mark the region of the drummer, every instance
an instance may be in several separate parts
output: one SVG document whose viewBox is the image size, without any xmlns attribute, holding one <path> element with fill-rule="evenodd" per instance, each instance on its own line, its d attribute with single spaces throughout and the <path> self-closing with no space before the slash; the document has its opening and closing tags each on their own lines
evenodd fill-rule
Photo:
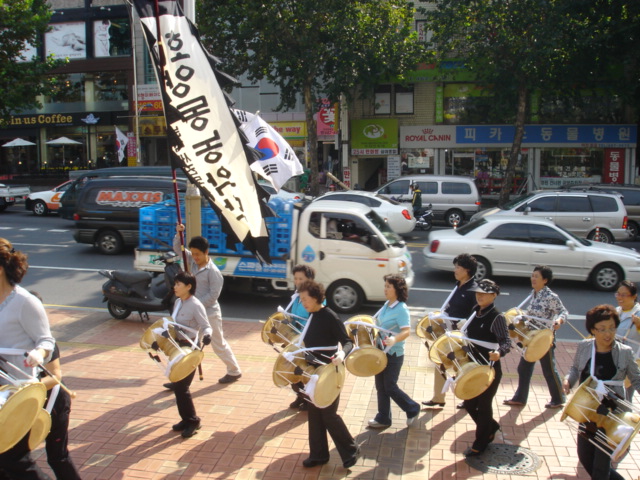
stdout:
<svg viewBox="0 0 640 480">
<path fill-rule="evenodd" d="M 620 318 L 620 324 L 618 328 L 616 336 L 619 341 L 635 350 L 637 359 L 640 353 L 640 303 L 638 303 L 638 294 L 636 285 L 632 282 L 628 280 L 624 280 L 618 286 L 615 297 L 618 304 L 616 310 Z M 631 403 L 634 391 L 634 388 L 626 388 L 626 399 Z"/>
<path fill-rule="evenodd" d="M 532 291 L 523 304 L 530 299 L 530 303 L 525 310 L 525 314 L 548 320 L 552 325 L 554 333 L 554 342 L 550 349 L 540 360 L 540 364 L 552 399 L 546 404 L 544 408 L 553 409 L 562 408 L 566 398 L 562 392 L 562 386 L 555 360 L 555 333 L 566 320 L 568 316 L 568 312 L 557 295 L 548 287 L 554 278 L 550 266 L 539 265 L 534 268 L 531 278 Z M 527 402 L 531 380 L 536 362 L 530 362 L 521 357 L 517 369 L 519 377 L 518 387 L 512 398 L 504 401 L 504 405 L 517 406 L 524 406 Z M 531 319 L 527 319 L 540 329 L 549 328 L 547 324 Z"/>
<path fill-rule="evenodd" d="M 212 328 L 207 317 L 204 305 L 195 297 L 196 285 L 195 275 L 182 271 L 175 276 L 174 292 L 177 298 L 172 315 L 175 322 L 190 329 L 198 330 L 201 335 L 203 345 L 209 345 L 211 341 Z M 194 435 L 201 426 L 201 419 L 197 415 L 190 391 L 190 386 L 195 375 L 195 369 L 190 374 L 180 381 L 173 383 L 173 391 L 175 395 L 177 407 L 182 421 L 172 426 L 173 431 L 181 432 L 182 437 L 188 438 Z M 183 346 L 191 346 L 187 339 L 177 342 Z M 195 335 L 185 332 L 193 341 Z"/>
<path fill-rule="evenodd" d="M 15 250 L 8 240 L 0 237 L 0 332 L 0 354 L 14 365 L 27 374 L 33 376 L 35 366 L 43 364 L 53 351 L 55 342 L 51 334 L 46 312 L 41 302 L 33 295 L 19 285 L 28 269 L 27 257 L 24 253 Z M 9 478 L 27 480 L 49 479 L 49 477 L 42 472 L 29 454 L 28 434 L 13 447 L 0 455 L 0 473 Z M 27 356 L 2 353 L 3 349 L 10 350 L 15 349 L 24 351 Z"/>
<path fill-rule="evenodd" d="M 598 305 L 587 312 L 585 325 L 586 330 L 594 337 L 581 341 L 578 345 L 573 363 L 563 382 L 564 393 L 569 394 L 571 388 L 578 380 L 581 384 L 590 376 L 602 381 L 620 398 L 624 398 L 624 391 L 623 384 L 625 377 L 629 377 L 633 389 L 640 392 L 640 370 L 634 359 L 633 350 L 616 339 L 616 330 L 620 323 L 618 314 L 612 305 Z M 588 440 L 589 433 L 585 424 L 581 424 L 580 431 L 577 437 L 577 451 L 580 462 L 593 480 L 611 479 L 616 480 L 621 480 L 624 478 L 612 468 L 610 455 L 604 452 Z"/>
<path fill-rule="evenodd" d="M 487 389 L 477 397 L 464 401 L 464 407 L 477 425 L 475 439 L 471 447 L 467 448 L 463 454 L 467 457 L 476 456 L 482 454 L 495 437 L 500 425 L 493 417 L 492 403 L 502 377 L 502 372 L 500 359 L 510 351 L 511 343 L 505 318 L 494 305 L 495 298 L 500 294 L 500 288 L 493 280 L 483 279 L 469 291 L 475 291 L 477 305 L 474 309 L 475 315 L 462 328 L 463 334 L 471 340 L 470 346 L 471 352 L 478 363 L 486 365 L 492 363 L 495 373 L 495 378 Z M 485 346 L 473 343 L 474 340 L 496 344 L 497 348 L 491 350 Z"/>
<path fill-rule="evenodd" d="M 384 296 L 388 299 L 376 316 L 376 325 L 396 333 L 381 340 L 385 347 L 389 349 L 386 353 L 387 365 L 383 371 L 375 375 L 375 383 L 377 394 L 378 411 L 374 419 L 369 420 L 368 424 L 369 428 L 386 428 L 392 425 L 391 405 L 391 399 L 406 413 L 407 418 L 406 422 L 407 426 L 413 425 L 416 421 L 420 412 L 420 405 L 410 398 L 397 384 L 404 359 L 404 340 L 410 336 L 410 314 L 405 302 L 408 298 L 408 287 L 404 278 L 398 275 L 385 275 Z"/>
<path fill-rule="evenodd" d="M 299 264 L 294 266 L 292 270 L 294 283 L 296 290 L 292 296 L 289 304 L 283 312 L 290 313 L 292 317 L 292 325 L 301 332 L 306 324 L 310 314 L 305 309 L 300 300 L 299 294 L 297 290 L 305 281 L 314 280 L 315 276 L 315 270 L 307 265 Z M 288 406 L 291 408 L 306 411 L 308 403 L 301 392 L 298 384 L 292 384 L 291 387 L 296 394 L 296 399 Z"/>
<path fill-rule="evenodd" d="M 468 254 L 464 253 L 454 258 L 453 262 L 454 266 L 454 276 L 456 283 L 453 291 L 441 312 L 448 317 L 466 319 L 470 316 L 476 304 L 476 298 L 475 294 L 471 289 L 476 287 L 475 276 L 477 268 L 477 263 L 476 258 Z M 446 373 L 442 364 L 439 369 L 433 368 L 433 377 L 434 383 L 432 400 L 427 401 L 423 401 L 422 404 L 431 409 L 436 408 L 443 408 L 445 405 L 445 393 L 442 392 L 445 382 Z M 449 322 L 444 322 L 443 327 L 449 331 Z M 457 322 L 453 322 L 452 328 L 456 329 L 460 326 Z M 460 403 L 459 408 L 464 405 Z"/>
<path fill-rule="evenodd" d="M 306 348 L 323 347 L 336 347 L 330 350 L 320 350 L 313 352 L 313 356 L 317 359 L 319 363 L 325 364 L 329 361 L 337 366 L 343 362 L 345 357 L 353 348 L 353 344 L 348 335 L 344 324 L 334 312 L 322 304 L 325 298 L 324 286 L 314 281 L 308 281 L 297 287 L 301 302 L 305 309 L 310 314 L 307 325 L 301 336 Z M 328 463 L 330 458 L 327 435 L 330 435 L 341 457 L 344 468 L 349 468 L 355 465 L 359 454 L 359 449 L 341 417 L 337 413 L 340 398 L 339 394 L 335 401 L 329 406 L 325 408 L 318 408 L 310 402 L 308 408 L 308 427 L 310 456 L 302 462 L 303 467 L 310 468 Z M 337 349 L 339 343 L 342 347 L 341 351 Z"/>
</svg>

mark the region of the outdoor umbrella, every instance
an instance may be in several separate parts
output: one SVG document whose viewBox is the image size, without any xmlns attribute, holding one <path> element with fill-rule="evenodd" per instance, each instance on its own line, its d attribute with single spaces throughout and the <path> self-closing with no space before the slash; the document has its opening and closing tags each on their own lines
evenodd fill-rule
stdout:
<svg viewBox="0 0 640 480">
<path fill-rule="evenodd" d="M 19 138 L 17 138 L 1 146 L 9 148 L 12 147 L 31 146 L 36 145 L 35 143 Z"/>
<path fill-rule="evenodd" d="M 56 146 L 61 146 L 62 148 L 62 155 L 63 165 L 64 163 L 64 146 L 67 145 L 71 145 L 82 144 L 82 142 L 79 142 L 71 139 L 67 137 L 64 136 L 53 140 L 47 141 L 47 145 Z"/>
</svg>

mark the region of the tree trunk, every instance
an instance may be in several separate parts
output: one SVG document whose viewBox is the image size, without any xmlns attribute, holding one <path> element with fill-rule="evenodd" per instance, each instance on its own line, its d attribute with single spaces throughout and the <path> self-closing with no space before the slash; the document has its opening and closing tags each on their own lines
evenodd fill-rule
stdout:
<svg viewBox="0 0 640 480">
<path fill-rule="evenodd" d="M 528 91 L 525 85 L 520 85 L 518 92 L 518 97 L 517 112 L 515 122 L 515 133 L 509 156 L 509 160 L 499 198 L 499 205 L 502 205 L 509 201 L 511 191 L 515 174 L 515 170 L 518 160 L 520 154 L 524 131 L 526 116 L 526 112 L 528 97 Z"/>
<path fill-rule="evenodd" d="M 312 196 L 318 196 L 319 192 L 319 174 L 317 148 L 317 127 L 316 120 L 314 119 L 316 100 L 312 97 L 311 82 L 310 78 L 303 87 L 303 91 L 305 110 L 305 116 L 307 131 L 307 147 L 309 165 L 311 172 L 309 182 L 310 192 Z"/>
</svg>

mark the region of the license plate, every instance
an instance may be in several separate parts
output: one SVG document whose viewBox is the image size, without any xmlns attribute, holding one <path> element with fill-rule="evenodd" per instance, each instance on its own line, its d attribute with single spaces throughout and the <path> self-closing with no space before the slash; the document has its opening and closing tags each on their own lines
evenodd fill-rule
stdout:
<svg viewBox="0 0 640 480">
<path fill-rule="evenodd" d="M 7 202 L 15 202 L 15 197 L 5 197 Z"/>
</svg>

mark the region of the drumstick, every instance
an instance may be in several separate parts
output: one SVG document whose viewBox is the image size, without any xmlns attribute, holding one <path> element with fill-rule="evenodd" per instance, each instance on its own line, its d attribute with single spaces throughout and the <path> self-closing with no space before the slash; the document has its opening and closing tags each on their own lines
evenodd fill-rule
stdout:
<svg viewBox="0 0 640 480">
<path fill-rule="evenodd" d="M 44 367 L 44 365 L 38 364 L 37 367 L 43 370 L 43 372 L 47 374 L 49 376 L 54 379 L 55 382 L 64 390 L 69 394 L 71 398 L 76 398 L 77 395 L 75 391 L 72 391 L 67 388 L 60 380 Z"/>
</svg>

